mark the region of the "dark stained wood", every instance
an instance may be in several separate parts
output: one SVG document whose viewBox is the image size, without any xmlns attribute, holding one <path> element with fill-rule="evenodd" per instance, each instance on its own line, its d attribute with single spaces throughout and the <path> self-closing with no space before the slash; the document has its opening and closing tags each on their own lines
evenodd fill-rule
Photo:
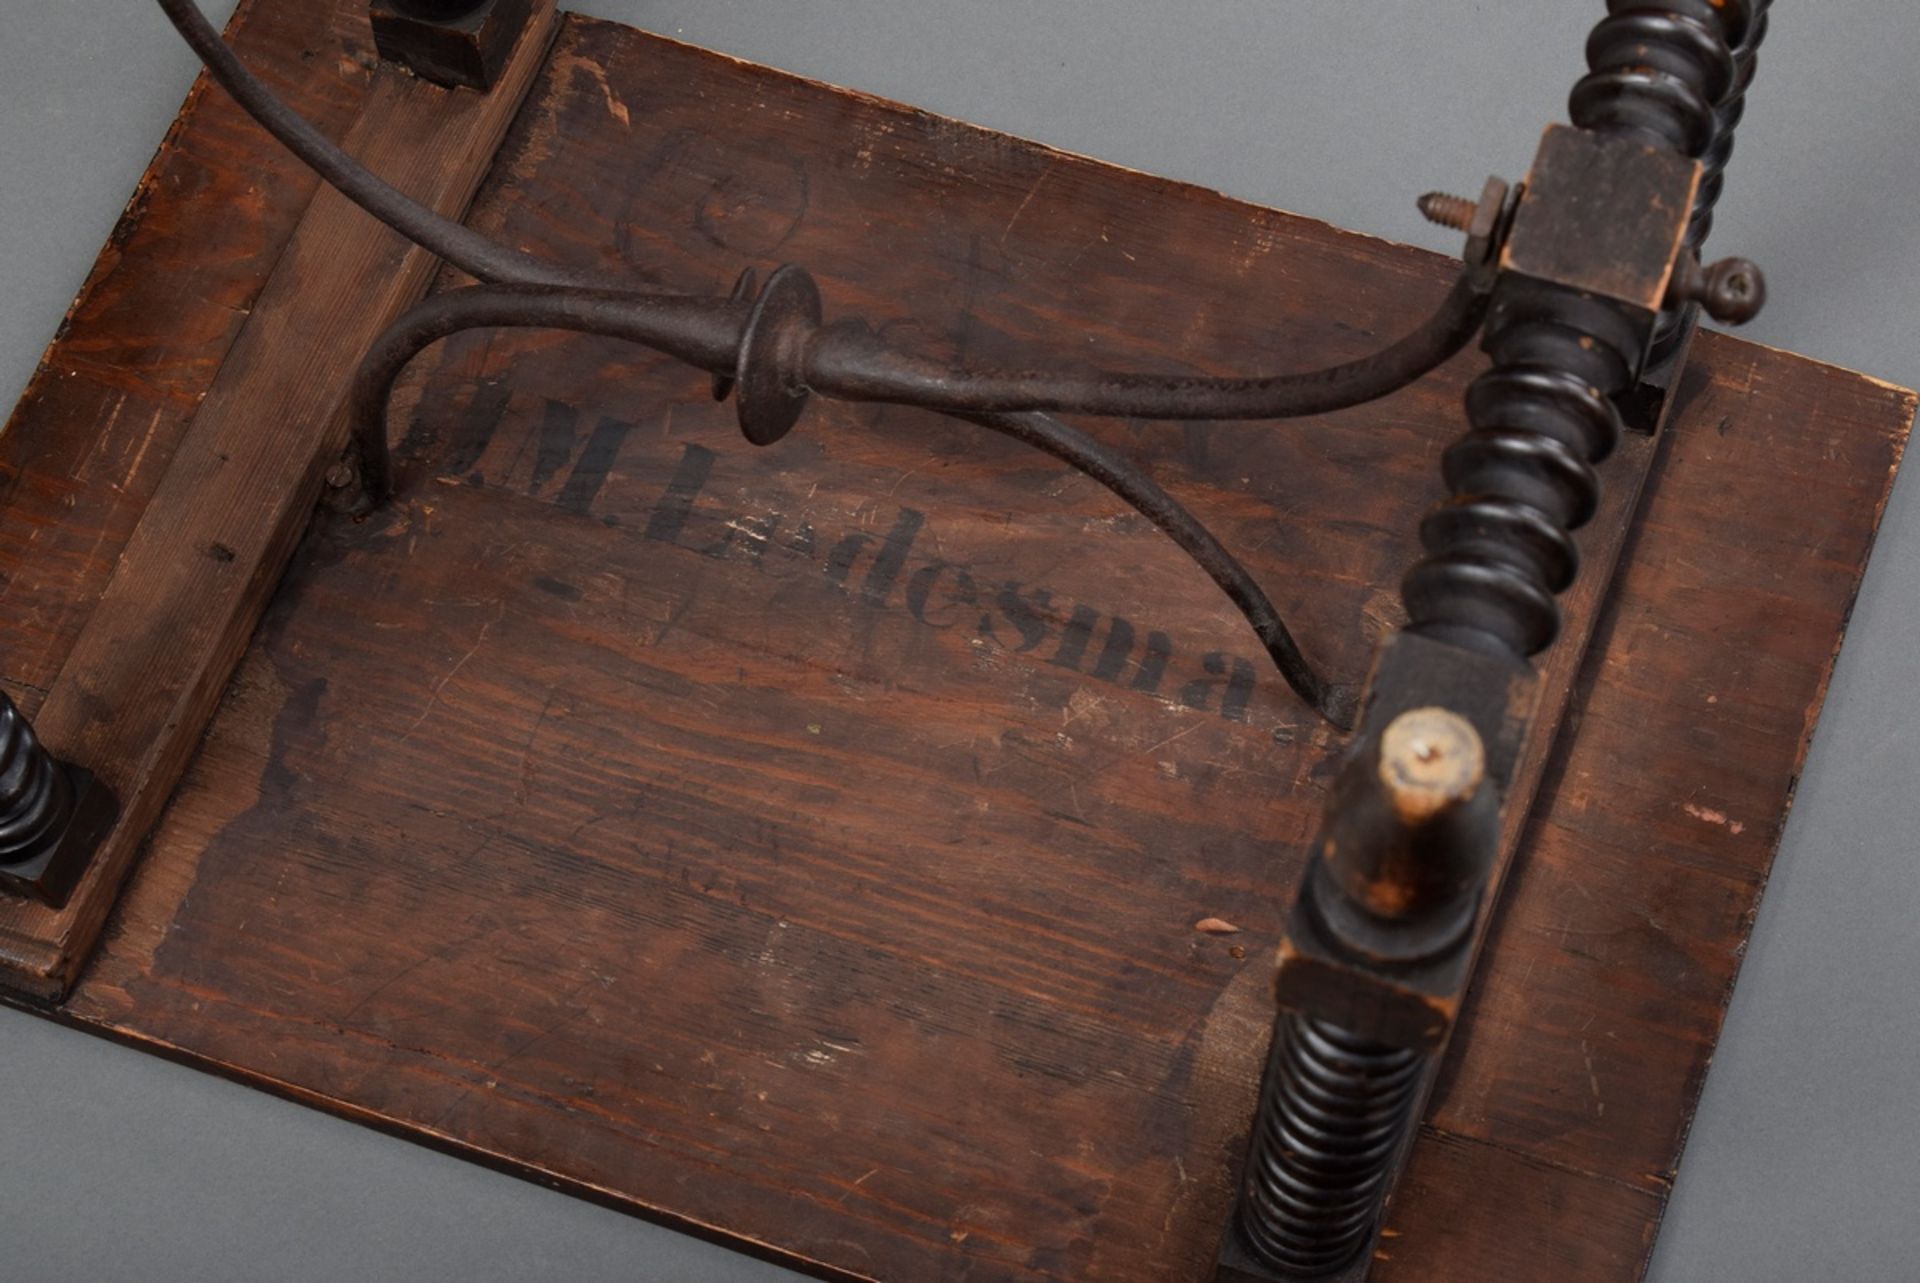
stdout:
<svg viewBox="0 0 1920 1283">
<path fill-rule="evenodd" d="M 1706 332 L 1696 342 L 1697 381 L 1656 462 L 1645 504 L 1580 677 L 1570 732 L 1558 742 L 1407 1184 L 1391 1212 L 1380 1281 L 1517 1277 L 1635 1279 L 1644 1271 L 1856 591 L 1915 413 L 1913 393 Z M 1482 1193 L 1463 1200 L 1457 1181 Z"/>
<path fill-rule="evenodd" d="M 437 261 L 381 228 L 337 192 L 318 194 L 286 246 L 120 553 L 117 567 L 34 718 L 50 750 L 84 765 L 119 798 L 120 817 L 62 909 L 13 900 L 0 903 L 0 983 L 44 997 L 61 996 L 86 961 L 129 869 L 186 766 L 318 498 L 322 475 L 346 444 L 343 389 L 373 338 L 429 287 Z M 345 138 L 347 149 L 430 208 L 464 214 L 543 59 L 555 22 L 551 1 L 540 6 L 501 82 L 487 95 L 455 93 L 394 72 L 376 76 L 365 110 Z"/>
<path fill-rule="evenodd" d="M 316 182 L 202 78 L 161 147 L 0 439 L 0 615 L 6 622 L 6 646 L 0 650 L 0 680 L 28 712 L 38 708 L 112 575 L 119 555 L 159 483 L 199 400 L 205 395 L 315 190 Z M 360 112 L 373 66 L 364 5 L 347 0 L 296 6 L 244 0 L 227 32 L 243 57 L 272 86 L 331 136 L 342 135 Z"/>
<path fill-rule="evenodd" d="M 1277 682 L 1234 687 L 1206 670 L 1257 672 L 1246 625 L 1159 535 L 1041 455 L 922 415 L 825 407 L 781 449 L 752 452 L 695 374 L 609 344 L 491 334 L 446 346 L 398 427 L 412 506 L 392 519 L 318 532 L 243 678 L 82 997 L 128 1014 L 201 1004 L 192 1030 L 146 1024 L 143 1034 L 258 1073 L 319 1055 L 346 1078 L 387 1084 L 356 1108 L 399 1112 L 444 1137 L 841 1270 L 910 1278 L 968 1259 L 990 1278 L 1201 1268 L 1209 1252 L 1266 1021 L 1207 1018 L 1227 980 L 1244 976 L 1255 1007 L 1302 840 L 1315 824 L 1328 739 Z M 556 256 L 690 288 L 724 288 L 745 262 L 817 264 L 832 300 L 987 355 L 1035 343 L 1078 358 L 1064 331 L 1084 315 L 1106 361 L 1174 368 L 1193 353 L 1232 367 L 1350 356 L 1408 326 L 1446 287 L 1444 263 L 663 44 L 579 23 L 557 47 L 550 82 L 516 130 L 475 221 Z M 1398 611 L 1392 585 L 1410 548 L 1408 515 L 1438 495 L 1433 453 L 1454 432 L 1467 363 L 1393 403 L 1293 430 L 1107 426 L 1248 550 L 1318 656 L 1353 677 Z M 1297 275 L 1332 329 L 1270 306 L 1278 286 Z M 207 933 L 235 947 L 173 974 L 174 940 Z M 612 175 L 628 188 L 608 216 L 568 211 Z M 451 985 L 446 1035 L 422 1031 L 421 999 Z M 397 1078 L 359 1056 L 430 1048 Z M 707 473 L 682 522 L 667 497 L 701 466 Z M 698 128 L 755 114 L 777 123 L 766 134 Z M 509 1146 L 491 1109 L 503 1086 L 516 1105 Z M 323 1005 L 265 1018 L 287 991 Z M 1134 265 L 1179 259 L 1193 276 L 1144 274 Z M 1196 932 L 1206 917 L 1230 918 L 1243 938 Z M 1133 638 L 1107 666 L 1117 618 Z M 641 228 L 672 234 L 641 259 Z"/>
<path fill-rule="evenodd" d="M 1713 334 L 1701 335 L 1697 359 L 1714 377 L 1698 389 L 1656 465 L 1646 506 L 1583 673 L 1576 734 L 1562 739 L 1525 842 L 1526 855 L 1495 931 L 1485 973 L 1434 1126 L 1662 1194 L 1671 1186 L 1684 1130 L 1718 1036 L 1720 1020 L 1819 712 L 1840 637 L 1914 414 L 1914 394 Z"/>
<path fill-rule="evenodd" d="M 371 522 L 322 516 L 303 545 L 64 1018 L 591 1196 L 849 1278 L 1200 1280 L 1226 1212 L 1268 1030 L 1272 951 L 1321 799 L 1328 735 L 1264 672 L 1246 627 L 1168 545 L 1094 486 L 1009 443 L 917 413 L 821 406 L 778 448 L 752 451 L 694 374 L 612 343 L 518 333 L 456 339 L 423 362 L 395 417 L 406 503 Z M 1570 733 L 1529 759 L 1541 793 L 1464 1029 L 1382 1243 L 1378 1278 L 1630 1280 L 1641 1270 L 1796 771 L 1914 406 L 1911 396 L 1783 354 L 1708 336 L 1666 439 L 1634 442 L 1610 468 L 1609 508 L 1584 539 L 1590 568 L 1548 672 L 1549 705 L 1572 699 Z M 522 245 L 677 289 L 722 291 L 743 265 L 802 261 L 823 279 L 832 315 L 857 310 L 973 362 L 1050 351 L 1110 366 L 1235 370 L 1353 356 L 1407 327 L 1445 288 L 1441 260 L 591 22 L 569 21 L 472 219 Z M 1475 357 L 1378 406 L 1285 427 L 1094 424 L 1187 499 L 1259 572 L 1317 660 L 1352 678 L 1398 613 L 1395 591 Z"/>
</svg>

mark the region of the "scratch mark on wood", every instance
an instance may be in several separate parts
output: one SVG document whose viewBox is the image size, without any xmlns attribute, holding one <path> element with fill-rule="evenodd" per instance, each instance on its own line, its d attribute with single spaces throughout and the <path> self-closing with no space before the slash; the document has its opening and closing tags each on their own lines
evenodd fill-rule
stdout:
<svg viewBox="0 0 1920 1283">
<path fill-rule="evenodd" d="M 1013 230 L 1053 173 L 1053 169 L 1050 167 L 1042 171 L 1031 187 L 1023 200 L 1005 226 L 999 240 L 999 248 L 1004 249 Z"/>
<path fill-rule="evenodd" d="M 399 740 L 404 743 L 427 719 L 438 705 L 442 693 L 446 687 L 460 672 L 484 644 L 492 628 L 504 615 L 505 604 L 503 600 L 495 618 L 484 623 L 473 645 L 433 686 L 426 706 Z"/>
</svg>

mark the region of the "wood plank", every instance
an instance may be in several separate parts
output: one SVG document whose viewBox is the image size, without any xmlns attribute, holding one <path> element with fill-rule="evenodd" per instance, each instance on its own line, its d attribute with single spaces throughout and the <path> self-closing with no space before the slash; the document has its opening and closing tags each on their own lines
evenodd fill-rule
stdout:
<svg viewBox="0 0 1920 1283">
<path fill-rule="evenodd" d="M 1637 1280 L 1643 1273 L 1665 1201 L 1664 1194 L 1557 1167 L 1525 1151 L 1428 1126 L 1422 1129 L 1396 1197 L 1394 1210 L 1373 1255 L 1370 1279 L 1377 1283 L 1477 1283 L 1487 1280 L 1550 1280 L 1554 1283 Z"/>
<path fill-rule="evenodd" d="M 1634 544 L 1583 674 L 1577 734 L 1562 741 L 1526 843 L 1527 853 L 1468 1014 L 1466 1039 L 1431 1121 L 1450 1132 L 1514 1146 L 1544 1161 L 1667 1193 L 1756 909 L 1830 678 L 1839 640 L 1914 417 L 1914 394 L 1710 334 L 1702 336 L 1700 360 L 1714 371 L 1660 458 Z"/>
<path fill-rule="evenodd" d="M 0 903 L 0 981 L 44 997 L 58 997 L 84 964 L 137 852 L 175 785 L 313 508 L 323 471 L 341 452 L 346 430 L 341 408 L 351 371 L 380 329 L 427 290 L 437 262 L 384 230 L 335 192 L 317 195 L 275 268 L 119 557 L 118 567 L 34 719 L 52 751 L 90 767 L 119 797 L 123 814 L 68 904 L 59 910 L 17 902 Z M 461 213 L 471 201 L 543 57 L 555 23 L 551 3 L 542 6 L 496 91 L 486 95 L 452 93 L 400 73 L 381 73 L 346 144 L 377 172 L 396 175 L 408 194 L 443 212 Z"/>
<path fill-rule="evenodd" d="M 607 342 L 520 334 L 469 336 L 430 356 L 402 399 L 404 509 L 363 525 L 323 518 L 305 542 L 65 1018 L 550 1183 L 845 1278 L 1202 1279 L 1223 1218 L 1267 1034 L 1269 958 L 1321 795 L 1327 738 L 1253 661 L 1243 625 L 1163 542 L 1096 489 L 1009 444 L 921 415 L 823 406 L 778 450 L 750 452 L 695 375 Z M 1599 621 L 1589 662 L 1563 647 L 1548 677 L 1584 711 L 1542 767 L 1539 804 L 1482 979 L 1381 1248 L 1381 1279 L 1633 1279 L 1642 1267 L 1739 950 L 1913 406 L 1910 396 L 1782 354 L 1711 336 L 1663 452 L 1633 442 L 1585 551 L 1602 562 L 1625 528 L 1631 475 L 1651 467 L 1654 488 L 1613 598 L 1574 600 L 1574 638 Z M 1222 369 L 1347 357 L 1402 329 L 1444 286 L 1441 261 L 587 21 L 569 22 L 473 219 L 527 247 L 684 290 L 723 289 L 742 264 L 808 263 L 837 311 L 858 309 L 979 362 L 1047 350 L 1111 365 Z M 1147 463 L 1249 557 L 1322 663 L 1351 675 L 1398 615 L 1393 593 L 1474 358 L 1377 407 L 1291 426 L 1090 425 Z M 1238 923 L 1234 937 L 1195 931 L 1203 916 Z"/>
<path fill-rule="evenodd" d="M 508 333 L 448 343 L 413 396 L 402 463 L 415 505 L 392 525 L 336 527 L 316 538 L 229 710 L 166 827 L 80 1006 L 154 1016 L 144 1034 L 306 1094 L 321 1078 L 366 1083 L 365 1109 L 403 1112 L 441 1139 L 840 1269 L 914 1278 L 952 1253 L 1022 1278 L 1071 1267 L 1196 1269 L 1209 1253 L 1266 1026 L 1258 994 L 1300 845 L 1316 821 L 1328 738 L 1275 682 L 1233 689 L 1205 669 L 1255 674 L 1243 623 L 1158 535 L 1043 457 L 923 415 L 823 406 L 781 451 L 753 454 L 694 374 L 605 343 Z M 710 290 L 751 261 L 829 262 L 834 305 L 861 302 L 980 354 L 1053 349 L 1083 316 L 1103 361 L 1169 368 L 1339 360 L 1403 329 L 1446 288 L 1445 262 L 592 24 L 570 24 L 475 223 L 555 256 Z M 1235 538 L 1333 669 L 1355 675 L 1399 610 L 1394 589 L 1416 511 L 1439 494 L 1432 456 L 1455 433 L 1470 360 L 1390 403 L 1296 428 L 1102 425 Z M 623 1119 L 607 1130 L 554 1099 L 556 1077 L 582 1080 Z M 553 998 L 604 993 L 609 1005 L 542 1039 Z M 505 1061 L 521 1101 L 504 1140 L 488 1069 Z M 1110 1207 L 1053 1199 L 1128 1168 Z M 863 1056 L 890 1069 L 870 1101 L 844 1099 Z M 985 1095 L 973 1135 L 940 1121 L 970 1087 Z M 837 1144 L 789 1144 L 804 1117 L 840 1118 Z M 647 1054 L 646 1095 L 604 1075 Z M 1246 944 L 1194 932 L 1211 915 L 1242 923 Z M 703 1137 L 719 1081 L 736 1123 Z M 1208 1016 L 1227 977 L 1253 1009 Z M 1589 549 L 1601 563 L 1625 522 L 1617 506 Z M 183 958 L 185 939 L 228 942 L 220 960 Z M 1128 1121 L 1096 1142 L 1081 1135 L 1092 1113 Z M 1140 262 L 1180 261 L 1195 276 L 1142 276 Z M 440 1015 L 415 983 L 457 986 Z M 765 134 L 712 129 L 729 118 L 773 121 Z M 191 991 L 191 1029 L 158 1018 Z M 654 1137 L 654 1161 L 637 1167 L 633 1128 Z M 1252 789 L 1272 806 L 1207 809 Z M 421 1049 L 396 1076 L 391 1046 Z"/>
<path fill-rule="evenodd" d="M 0 680 L 28 713 L 37 709 L 106 587 L 123 548 L 318 184 L 202 77 L 154 158 L 0 439 L 0 617 L 7 621 Z M 226 33 L 248 65 L 320 128 L 337 137 L 353 123 L 366 94 L 374 64 L 363 2 L 340 0 L 289 7 L 244 0 Z"/>
</svg>

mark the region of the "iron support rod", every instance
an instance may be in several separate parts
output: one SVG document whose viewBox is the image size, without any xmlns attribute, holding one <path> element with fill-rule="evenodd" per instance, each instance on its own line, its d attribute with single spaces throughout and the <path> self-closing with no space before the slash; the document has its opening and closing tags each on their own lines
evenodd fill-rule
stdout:
<svg viewBox="0 0 1920 1283">
<path fill-rule="evenodd" d="M 385 420 L 394 385 L 411 361 L 430 346 L 457 333 L 478 328 L 547 328 L 611 337 L 646 346 L 716 374 L 734 371 L 748 329 L 750 305 L 742 300 L 702 300 L 532 287 L 473 287 L 440 294 L 411 309 L 382 336 L 357 373 L 352 394 L 352 410 L 363 483 L 376 503 L 392 491 L 392 472 Z M 1169 537 L 1205 571 L 1248 620 L 1284 680 L 1311 707 L 1338 726 L 1347 726 L 1350 713 L 1339 688 L 1320 678 L 1302 652 L 1268 596 L 1251 575 L 1196 517 L 1128 459 L 1085 433 L 1044 414 L 946 412 L 1042 450 L 1105 486 Z"/>
<path fill-rule="evenodd" d="M 1463 275 L 1434 314 L 1408 335 L 1373 355 L 1323 369 L 1241 378 L 1173 377 L 1134 373 L 1064 373 L 1056 371 L 959 371 L 885 347 L 863 326 L 848 323 L 820 333 L 810 356 L 808 382 L 822 394 L 965 413 L 1042 411 L 1155 419 L 1278 419 L 1316 415 L 1369 402 L 1408 385 L 1462 350 L 1478 332 L 1488 304 L 1486 288 Z M 191 0 L 157 0 L 161 8 L 207 67 L 210 75 L 260 124 L 320 176 L 390 228 L 484 282 L 607 290 L 611 283 L 593 272 L 549 263 L 502 245 L 415 202 L 372 173 L 290 108 L 239 60 Z"/>
</svg>

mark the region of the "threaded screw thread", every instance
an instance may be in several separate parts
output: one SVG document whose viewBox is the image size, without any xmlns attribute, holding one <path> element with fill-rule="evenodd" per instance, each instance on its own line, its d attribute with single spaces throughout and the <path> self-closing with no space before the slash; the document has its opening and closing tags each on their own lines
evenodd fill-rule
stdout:
<svg viewBox="0 0 1920 1283">
<path fill-rule="evenodd" d="M 1417 203 L 1418 209 L 1424 217 L 1434 224 L 1463 232 L 1468 230 L 1478 209 L 1478 203 L 1463 197 L 1442 192 L 1430 192 L 1419 197 Z"/>
</svg>

